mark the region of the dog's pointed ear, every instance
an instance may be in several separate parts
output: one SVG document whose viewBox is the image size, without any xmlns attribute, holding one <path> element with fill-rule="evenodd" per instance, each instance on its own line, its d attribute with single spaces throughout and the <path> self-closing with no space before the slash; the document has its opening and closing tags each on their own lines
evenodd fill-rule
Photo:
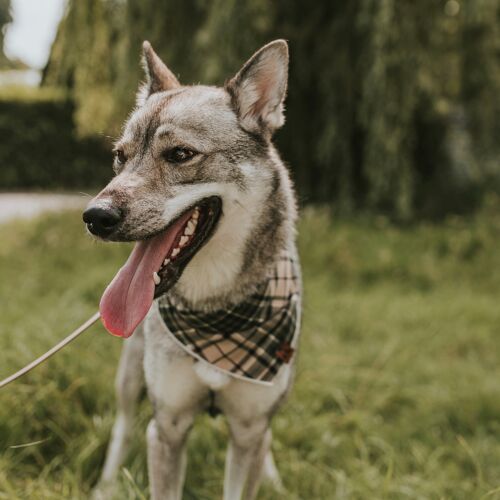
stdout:
<svg viewBox="0 0 500 500">
<path fill-rule="evenodd" d="M 143 64 L 147 80 L 140 90 L 137 98 L 139 103 L 143 102 L 152 94 L 158 92 L 175 89 L 181 86 L 179 82 L 175 76 L 162 61 L 153 49 L 151 45 L 148 41 L 143 41 Z"/>
<path fill-rule="evenodd" d="M 264 46 L 251 57 L 237 74 L 226 84 L 226 88 L 231 95 L 233 103 L 243 128 L 252 132 L 272 132 L 284 124 L 283 103 L 286 96 L 288 73 L 288 65 L 289 59 L 287 42 L 283 40 L 276 40 Z"/>
</svg>

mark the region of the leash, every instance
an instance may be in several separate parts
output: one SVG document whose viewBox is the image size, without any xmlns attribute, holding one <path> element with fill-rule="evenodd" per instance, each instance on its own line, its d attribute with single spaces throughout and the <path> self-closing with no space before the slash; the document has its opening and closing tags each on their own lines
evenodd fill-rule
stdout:
<svg viewBox="0 0 500 500">
<path fill-rule="evenodd" d="M 41 356 L 36 359 L 17 372 L 1 381 L 0 382 L 0 389 L 26 374 L 70 343 L 92 326 L 100 317 L 100 313 L 96 311 L 96 313 L 65 338 Z"/>
</svg>

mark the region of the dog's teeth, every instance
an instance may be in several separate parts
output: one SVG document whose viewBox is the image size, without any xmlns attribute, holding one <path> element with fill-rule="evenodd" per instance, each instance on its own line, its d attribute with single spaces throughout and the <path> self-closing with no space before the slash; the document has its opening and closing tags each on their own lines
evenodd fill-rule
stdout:
<svg viewBox="0 0 500 500">
<path fill-rule="evenodd" d="M 167 266 L 170 262 L 170 259 L 166 258 L 163 262 L 163 266 Z"/>
<path fill-rule="evenodd" d="M 178 247 L 176 248 L 172 251 L 171 256 L 172 258 L 177 256 L 179 254 L 180 250 Z"/>
<path fill-rule="evenodd" d="M 199 217 L 199 209 L 200 208 L 196 207 L 193 213 L 192 218 L 192 219 L 197 220 Z"/>
<path fill-rule="evenodd" d="M 184 234 L 189 236 L 193 234 L 195 230 L 197 223 L 198 222 L 192 219 L 191 219 L 186 226 L 184 232 Z"/>
<path fill-rule="evenodd" d="M 188 242 L 189 238 L 188 236 L 182 236 L 180 239 L 179 244 L 181 247 L 185 245 Z"/>
<path fill-rule="evenodd" d="M 159 285 L 161 281 L 161 279 L 157 272 L 154 272 L 153 275 L 153 280 L 155 284 L 155 285 Z"/>
</svg>

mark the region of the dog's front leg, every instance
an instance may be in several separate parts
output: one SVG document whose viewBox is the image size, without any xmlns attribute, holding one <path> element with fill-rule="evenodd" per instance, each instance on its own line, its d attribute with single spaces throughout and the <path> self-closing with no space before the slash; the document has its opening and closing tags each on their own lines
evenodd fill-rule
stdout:
<svg viewBox="0 0 500 500">
<path fill-rule="evenodd" d="M 104 466 L 98 486 L 94 492 L 94 499 L 110 498 L 114 482 L 125 458 L 129 448 L 129 443 L 132 431 L 136 408 L 139 398 L 144 386 L 143 360 L 144 354 L 144 344 L 143 325 L 139 325 L 133 336 L 125 341 L 121 356 L 116 379 L 117 414 L 107 452 Z"/>
<path fill-rule="evenodd" d="M 271 439 L 271 432 L 269 428 L 269 419 L 262 417 L 258 419 L 245 421 L 235 418 L 228 417 L 231 433 L 231 437 L 226 462 L 224 485 L 224 500 L 240 500 L 246 485 L 245 499 L 250 500 L 255 498 L 259 486 L 265 459 L 270 447 Z"/>
<path fill-rule="evenodd" d="M 194 418 L 194 414 L 174 415 L 160 411 L 150 422 L 147 432 L 149 481 L 153 500 L 180 500 L 182 496 L 182 488 L 184 483 L 186 463 L 185 442 Z"/>
</svg>

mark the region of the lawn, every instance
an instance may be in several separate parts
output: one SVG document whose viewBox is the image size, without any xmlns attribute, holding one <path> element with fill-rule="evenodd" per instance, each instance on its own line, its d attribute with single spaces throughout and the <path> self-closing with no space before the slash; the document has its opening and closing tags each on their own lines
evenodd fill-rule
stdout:
<svg viewBox="0 0 500 500">
<path fill-rule="evenodd" d="M 471 218 L 450 218 L 438 224 L 422 223 L 408 227 L 395 227 L 382 218 L 332 219 L 325 210 L 305 210 L 300 225 L 300 248 L 303 261 L 306 293 L 303 334 L 296 387 L 291 397 L 274 421 L 274 450 L 287 492 L 281 497 L 268 487 L 262 489 L 259 499 L 464 499 L 500 499 L 500 203 L 492 201 L 487 209 Z M 113 378 L 122 342 L 98 326 L 25 378 L 0 391 L 0 499 L 85 499 L 97 479 L 114 416 Z M 84 234 L 79 213 L 68 213 L 0 226 L 0 379 L 41 353 L 94 312 L 103 289 L 130 250 L 126 245 L 98 244 Z M 227 429 L 224 419 L 200 416 L 189 441 L 189 461 L 185 499 L 221 499 L 223 466 Z M 119 499 L 147 497 L 144 429 L 152 411 L 145 400 L 137 422 L 136 441 L 121 475 Z"/>
</svg>

